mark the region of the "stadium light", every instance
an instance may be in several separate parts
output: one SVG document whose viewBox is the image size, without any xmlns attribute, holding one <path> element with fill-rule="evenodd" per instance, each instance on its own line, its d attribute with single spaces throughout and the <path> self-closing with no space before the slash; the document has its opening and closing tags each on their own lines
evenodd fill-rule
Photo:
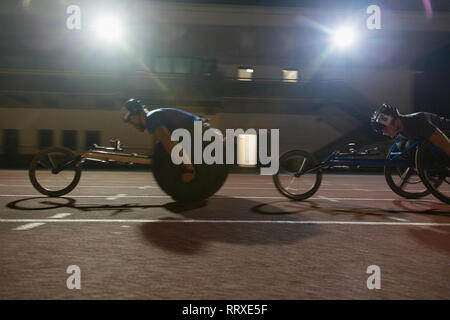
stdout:
<svg viewBox="0 0 450 320">
<path fill-rule="evenodd" d="M 97 38 L 103 41 L 111 43 L 115 43 L 119 42 L 122 38 L 123 34 L 123 28 L 121 20 L 117 16 L 113 15 L 105 15 L 97 17 L 93 25 L 93 29 L 95 34 Z"/>
<path fill-rule="evenodd" d="M 350 27 L 343 27 L 339 29 L 333 34 L 333 42 L 336 47 L 341 48 L 346 48 L 351 47 L 354 43 L 356 39 L 356 35 L 352 28 Z"/>
</svg>

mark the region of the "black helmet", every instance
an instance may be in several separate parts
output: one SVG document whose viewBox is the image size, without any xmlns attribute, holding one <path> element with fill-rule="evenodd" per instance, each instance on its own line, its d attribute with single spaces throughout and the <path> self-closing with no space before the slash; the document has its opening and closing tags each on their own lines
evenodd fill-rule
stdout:
<svg viewBox="0 0 450 320">
<path fill-rule="evenodd" d="M 124 105 L 121 109 L 121 117 L 124 122 L 128 122 L 131 115 L 139 114 L 139 113 L 144 111 L 145 106 L 141 101 L 137 99 L 132 98 L 127 101 L 126 101 Z"/>
<path fill-rule="evenodd" d="M 387 104 L 382 104 L 382 106 L 377 110 L 373 113 L 370 121 L 371 125 L 375 132 L 382 134 L 382 130 L 387 126 L 391 124 L 392 124 L 393 120 L 399 117 L 400 114 L 397 108 L 393 106 L 391 106 Z"/>
</svg>

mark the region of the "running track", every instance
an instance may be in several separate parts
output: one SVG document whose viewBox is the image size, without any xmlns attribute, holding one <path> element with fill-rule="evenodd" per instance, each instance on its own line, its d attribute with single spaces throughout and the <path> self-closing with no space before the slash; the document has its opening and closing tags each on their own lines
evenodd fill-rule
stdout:
<svg viewBox="0 0 450 320">
<path fill-rule="evenodd" d="M 83 172 L 79 186 L 64 198 L 46 198 L 37 193 L 29 183 L 26 171 L 0 171 L 0 299 L 450 299 L 450 207 L 429 196 L 422 200 L 404 200 L 390 191 L 382 175 L 324 175 L 320 191 L 306 202 L 292 202 L 281 196 L 274 187 L 270 177 L 253 175 L 231 175 L 218 194 L 204 203 L 187 206 L 177 205 L 159 189 L 150 172 Z M 81 290 L 69 290 L 65 284 L 69 275 L 66 271 L 69 265 L 78 265 L 81 271 Z M 368 290 L 366 269 L 372 265 L 379 265 L 381 273 L 381 289 Z"/>
</svg>

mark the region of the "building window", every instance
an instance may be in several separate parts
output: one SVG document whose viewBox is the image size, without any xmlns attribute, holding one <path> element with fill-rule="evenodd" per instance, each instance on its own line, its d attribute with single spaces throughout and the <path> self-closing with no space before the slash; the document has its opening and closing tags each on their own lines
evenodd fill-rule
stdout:
<svg viewBox="0 0 450 320">
<path fill-rule="evenodd" d="M 298 70 L 294 69 L 284 69 L 282 70 L 283 82 L 297 82 L 298 80 Z"/>
<path fill-rule="evenodd" d="M 85 148 L 87 149 L 91 148 L 94 144 L 100 144 L 100 132 L 98 131 L 86 131 L 85 136 Z"/>
<path fill-rule="evenodd" d="M 73 130 L 63 130 L 63 146 L 72 150 L 74 150 L 76 149 L 77 131 Z"/>
<path fill-rule="evenodd" d="M 238 70 L 238 80 L 245 81 L 252 81 L 253 74 L 254 70 L 253 68 L 245 67 L 239 67 Z"/>
<path fill-rule="evenodd" d="M 38 143 L 39 145 L 39 149 L 42 149 L 47 148 L 53 146 L 53 131 L 51 130 L 39 130 L 38 135 L 38 139 L 39 139 Z"/>
<path fill-rule="evenodd" d="M 156 73 L 171 73 L 171 59 L 168 57 L 156 57 L 153 60 L 153 65 L 152 63 L 153 68 L 153 71 Z"/>
<path fill-rule="evenodd" d="M 202 74 L 204 64 L 202 60 L 200 59 L 196 59 L 196 58 L 192 60 L 193 66 L 193 73 L 194 75 L 198 75 Z"/>
<path fill-rule="evenodd" d="M 183 58 L 179 57 L 181 58 L 175 58 L 173 59 L 173 63 L 174 73 L 184 74 L 188 74 L 192 73 L 192 59 L 188 58 Z"/>
<path fill-rule="evenodd" d="M 5 129 L 4 132 L 4 144 L 3 142 L 4 148 L 4 153 L 8 156 L 14 155 L 18 154 L 19 140 L 19 131 L 15 129 Z"/>
</svg>

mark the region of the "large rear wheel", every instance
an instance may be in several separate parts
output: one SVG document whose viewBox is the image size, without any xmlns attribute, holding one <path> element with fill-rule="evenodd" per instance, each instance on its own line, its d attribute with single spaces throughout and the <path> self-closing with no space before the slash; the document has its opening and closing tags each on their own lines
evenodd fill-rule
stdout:
<svg viewBox="0 0 450 320">
<path fill-rule="evenodd" d="M 395 167 L 387 166 L 383 168 L 386 181 L 391 190 L 400 196 L 409 199 L 418 199 L 430 194 L 429 190 L 423 183 L 416 169 L 412 166 L 406 167 Z M 396 159 L 411 160 L 412 164 L 415 160 L 416 149 L 415 148 Z M 408 141 L 400 141 L 392 151 L 393 152 L 403 152 L 408 146 Z"/>
<path fill-rule="evenodd" d="M 195 178 L 190 182 L 186 183 L 182 181 L 183 165 L 176 165 L 172 162 L 171 158 L 162 145 L 158 143 L 153 154 L 153 174 L 160 188 L 178 202 L 197 202 L 208 198 L 216 193 L 222 186 L 226 180 L 228 173 L 227 165 L 223 164 L 213 164 L 209 165 L 205 164 L 194 165 L 195 171 Z"/>
<path fill-rule="evenodd" d="M 445 203 L 450 204 L 450 172 L 449 167 L 450 163 L 450 159 L 443 151 L 427 141 L 422 144 L 416 155 L 416 162 L 419 174 L 423 182 L 435 197 Z"/>
</svg>

